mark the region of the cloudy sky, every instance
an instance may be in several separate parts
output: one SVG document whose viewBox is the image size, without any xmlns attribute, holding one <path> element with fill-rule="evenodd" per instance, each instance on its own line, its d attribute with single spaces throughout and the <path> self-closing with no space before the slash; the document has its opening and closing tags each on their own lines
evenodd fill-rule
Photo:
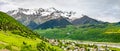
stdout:
<svg viewBox="0 0 120 51">
<path fill-rule="evenodd" d="M 76 16 L 74 17 L 80 17 L 82 13 L 83 14 L 84 14 L 96 19 L 104 21 L 112 22 L 116 22 L 120 21 L 120 0 L 0 0 L 0 10 L 5 12 L 12 9 L 23 8 L 45 8 L 54 7 L 59 10 L 68 11 L 72 11 L 76 12 Z"/>
</svg>

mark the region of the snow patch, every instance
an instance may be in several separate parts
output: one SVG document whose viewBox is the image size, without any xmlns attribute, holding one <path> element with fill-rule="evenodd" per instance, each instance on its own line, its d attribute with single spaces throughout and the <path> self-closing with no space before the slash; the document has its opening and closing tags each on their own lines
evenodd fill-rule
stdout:
<svg viewBox="0 0 120 51">
<path fill-rule="evenodd" d="M 23 11 L 24 14 L 28 15 L 32 14 L 36 14 L 36 11 L 34 10 L 29 10 L 27 11 Z"/>
<path fill-rule="evenodd" d="M 42 16 L 46 16 L 51 14 L 51 12 L 42 12 L 41 14 Z"/>
</svg>

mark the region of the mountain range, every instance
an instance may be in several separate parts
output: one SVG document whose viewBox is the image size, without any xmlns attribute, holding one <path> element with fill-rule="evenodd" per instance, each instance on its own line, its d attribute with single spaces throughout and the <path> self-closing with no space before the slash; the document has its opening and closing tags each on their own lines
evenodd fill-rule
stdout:
<svg viewBox="0 0 120 51">
<path fill-rule="evenodd" d="M 72 12 L 67 12 L 58 10 L 54 8 L 43 9 L 43 8 L 34 9 L 30 9 L 18 8 L 17 10 L 13 10 L 6 12 L 10 15 L 14 17 L 12 18 L 14 18 L 26 26 L 27 26 L 32 29 L 33 29 L 37 26 L 47 21 L 54 19 L 59 19 L 61 17 L 65 17 L 65 18 L 69 17 L 74 14 L 76 13 Z M 31 24 L 32 24 L 32 25 L 31 26 Z M 33 26 L 34 25 L 36 26 Z"/>
<path fill-rule="evenodd" d="M 24 25 L 32 29 L 40 29 L 38 28 L 45 29 L 43 28 L 47 29 L 45 28 L 61 27 L 66 27 L 68 25 L 73 25 L 88 24 L 98 24 L 109 23 L 107 22 L 99 21 L 90 17 L 86 15 L 83 15 L 82 17 L 72 20 L 68 17 L 71 17 L 76 13 L 71 11 L 69 12 L 58 10 L 54 8 L 42 9 L 44 8 L 32 9 L 19 8 L 16 10 L 11 10 L 6 13 L 10 15 L 14 17 L 12 18 L 14 18 L 20 22 Z"/>
</svg>

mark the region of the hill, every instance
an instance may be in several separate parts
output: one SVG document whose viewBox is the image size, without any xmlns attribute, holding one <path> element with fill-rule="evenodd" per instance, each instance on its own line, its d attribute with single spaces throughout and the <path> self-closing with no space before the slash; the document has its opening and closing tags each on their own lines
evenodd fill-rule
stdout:
<svg viewBox="0 0 120 51">
<path fill-rule="evenodd" d="M 0 30 L 8 31 L 12 31 L 12 33 L 15 33 L 20 35 L 24 37 L 29 37 L 31 38 L 34 37 L 32 38 L 36 37 L 36 34 L 34 33 L 29 29 L 20 23 L 10 16 L 5 13 L 1 12 L 0 13 Z M 23 34 L 18 34 L 21 33 Z"/>
<path fill-rule="evenodd" d="M 55 46 L 53 46 L 50 44 L 46 42 L 39 38 L 41 37 L 39 36 L 35 33 L 31 31 L 31 30 L 27 28 L 23 25 L 18 22 L 13 18 L 5 13 L 4 13 L 0 11 L 0 51 L 63 51 L 61 49 Z"/>
</svg>

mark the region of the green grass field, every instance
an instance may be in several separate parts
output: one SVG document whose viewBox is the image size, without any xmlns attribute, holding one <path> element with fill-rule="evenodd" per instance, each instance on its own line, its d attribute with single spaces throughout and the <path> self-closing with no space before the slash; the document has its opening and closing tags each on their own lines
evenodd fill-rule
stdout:
<svg viewBox="0 0 120 51">
<path fill-rule="evenodd" d="M 30 51 L 33 50 L 33 51 L 39 51 L 37 50 L 37 44 L 40 43 L 42 40 L 39 39 L 37 38 L 36 39 L 29 39 L 29 38 L 27 38 L 17 35 L 11 33 L 10 31 L 6 31 L 5 33 L 4 31 L 0 31 L 0 49 L 7 49 L 12 51 L 20 51 L 23 50 L 24 51 L 25 50 L 25 48 L 29 51 L 30 50 Z M 61 49 L 57 47 L 54 46 L 51 46 L 50 44 L 46 43 L 47 45 L 46 45 L 46 49 L 48 47 L 54 48 L 61 51 Z M 24 48 L 24 50 L 22 48 Z M 25 46 L 26 46 L 26 47 Z M 27 46 L 28 46 L 28 47 Z"/>
</svg>

